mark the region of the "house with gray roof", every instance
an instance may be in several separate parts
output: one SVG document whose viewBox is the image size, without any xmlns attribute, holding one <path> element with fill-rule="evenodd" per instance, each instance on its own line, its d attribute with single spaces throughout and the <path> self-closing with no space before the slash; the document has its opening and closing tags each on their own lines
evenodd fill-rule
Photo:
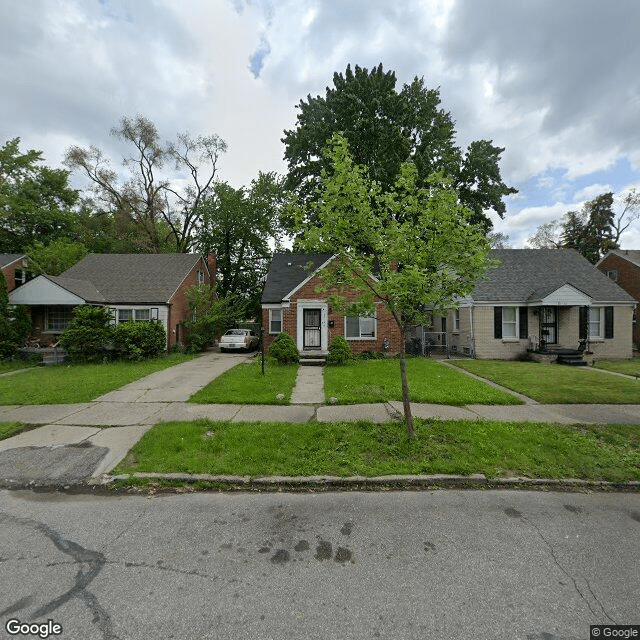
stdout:
<svg viewBox="0 0 640 640">
<path fill-rule="evenodd" d="M 17 287 L 27 282 L 32 276 L 28 266 L 28 259 L 25 254 L 17 253 L 10 253 L 6 254 L 0 254 L 0 269 L 4 275 L 7 282 L 7 290 L 10 292 Z"/>
<path fill-rule="evenodd" d="M 640 350 L 640 322 L 638 322 L 638 313 L 640 305 L 640 250 L 629 250 L 618 249 L 607 252 L 596 265 L 600 270 L 634 298 L 637 304 L 635 309 L 633 325 L 633 342 L 636 350 Z"/>
<path fill-rule="evenodd" d="M 485 359 L 515 359 L 530 351 L 553 353 L 563 349 L 586 350 L 596 358 L 632 358 L 633 309 L 637 301 L 576 251 L 571 249 L 502 249 L 491 251 L 490 257 L 500 263 L 480 280 L 470 296 L 460 301 L 459 309 L 451 312 L 444 321 L 450 351 Z"/>
<path fill-rule="evenodd" d="M 10 293 L 10 303 L 29 306 L 35 331 L 41 343 L 54 343 L 71 320 L 73 308 L 79 305 L 96 305 L 110 308 L 115 323 L 155 320 L 161 321 L 167 332 L 167 347 L 183 341 L 183 322 L 187 319 L 188 307 L 185 291 L 195 284 L 212 284 L 215 280 L 215 256 L 204 257 L 198 254 L 90 254 L 59 276 L 40 275 Z"/>
<path fill-rule="evenodd" d="M 330 253 L 312 254 L 275 254 L 267 274 L 261 300 L 263 313 L 262 323 L 266 349 L 279 332 L 286 332 L 295 340 L 300 354 L 313 356 L 326 354 L 329 345 L 335 336 L 342 336 L 348 341 L 353 352 L 374 351 L 396 353 L 400 350 L 400 332 L 394 319 L 381 300 L 374 300 L 377 312 L 372 316 L 342 316 L 334 311 L 327 298 L 333 291 L 323 291 L 321 272 L 335 257 Z"/>
</svg>

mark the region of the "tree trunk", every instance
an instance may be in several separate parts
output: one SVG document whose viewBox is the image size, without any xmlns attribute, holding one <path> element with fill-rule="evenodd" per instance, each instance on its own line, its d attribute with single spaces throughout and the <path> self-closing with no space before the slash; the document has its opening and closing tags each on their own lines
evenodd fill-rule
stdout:
<svg viewBox="0 0 640 640">
<path fill-rule="evenodd" d="M 411 412 L 409 388 L 408 384 L 405 345 L 405 339 L 406 333 L 403 327 L 401 331 L 401 341 L 400 364 L 402 387 L 403 405 L 408 437 L 410 441 L 414 440 L 416 435 L 413 424 L 413 417 Z"/>
</svg>

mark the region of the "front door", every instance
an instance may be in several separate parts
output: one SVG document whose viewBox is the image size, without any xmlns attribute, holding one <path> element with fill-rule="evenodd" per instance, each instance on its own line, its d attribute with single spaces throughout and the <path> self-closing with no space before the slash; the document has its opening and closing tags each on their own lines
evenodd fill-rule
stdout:
<svg viewBox="0 0 640 640">
<path fill-rule="evenodd" d="M 557 344 L 557 307 L 542 307 L 541 314 L 541 336 L 546 344 Z"/>
<path fill-rule="evenodd" d="M 303 349 L 321 349 L 321 309 L 303 309 L 303 329 L 304 333 L 303 342 Z"/>
</svg>

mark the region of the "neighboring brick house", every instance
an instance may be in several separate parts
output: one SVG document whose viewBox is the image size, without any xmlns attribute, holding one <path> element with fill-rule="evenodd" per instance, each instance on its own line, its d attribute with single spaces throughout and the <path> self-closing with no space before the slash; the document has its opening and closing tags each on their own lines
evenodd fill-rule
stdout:
<svg viewBox="0 0 640 640">
<path fill-rule="evenodd" d="M 491 251 L 490 256 L 501 264 L 487 273 L 485 278 L 479 281 L 471 295 L 460 301 L 459 309 L 450 313 L 446 319 L 449 351 L 484 359 L 516 359 L 530 350 L 545 350 L 561 348 L 577 349 L 582 340 L 595 358 L 632 358 L 632 321 L 635 302 L 631 296 L 573 249 L 503 249 Z"/>
<path fill-rule="evenodd" d="M 375 300 L 376 312 L 374 317 L 345 317 L 332 310 L 327 299 L 331 292 L 316 291 L 321 284 L 319 273 L 333 258 L 332 253 L 318 254 L 278 254 L 274 255 L 265 283 L 262 300 L 264 340 L 266 349 L 278 333 L 286 331 L 295 341 L 301 354 L 326 353 L 331 340 L 337 336 L 345 337 L 354 353 L 370 350 L 393 354 L 400 351 L 400 332 L 394 319 L 381 301 Z M 357 295 L 354 290 L 353 297 Z"/>
<path fill-rule="evenodd" d="M 640 303 L 640 250 L 625 250 L 619 249 L 610 251 L 595 265 L 605 274 Z M 638 306 L 636 306 L 633 324 L 633 342 L 636 350 L 640 350 L 640 323 L 638 320 Z"/>
<path fill-rule="evenodd" d="M 206 258 L 198 254 L 90 254 L 59 276 L 40 275 L 9 294 L 10 303 L 29 305 L 35 334 L 45 343 L 53 343 L 71 320 L 73 307 L 86 304 L 108 307 L 113 310 L 114 323 L 129 321 L 160 320 L 167 331 L 167 347 L 183 342 L 183 323 L 187 318 L 189 306 L 184 292 L 195 284 L 211 284 L 215 282 L 216 257 L 211 254 Z"/>
<path fill-rule="evenodd" d="M 22 285 L 32 278 L 31 273 L 28 268 L 28 260 L 25 254 L 0 254 L 0 268 L 5 276 L 7 283 L 7 288 L 9 292 Z"/>
</svg>

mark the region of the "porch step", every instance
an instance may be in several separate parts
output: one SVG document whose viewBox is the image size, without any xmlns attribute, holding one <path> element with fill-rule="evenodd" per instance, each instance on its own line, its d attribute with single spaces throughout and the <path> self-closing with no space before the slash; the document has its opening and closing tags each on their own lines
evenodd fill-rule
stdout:
<svg viewBox="0 0 640 640">
<path fill-rule="evenodd" d="M 306 353 L 301 353 L 299 363 L 302 366 L 324 366 L 326 363 L 326 355 L 323 353 L 316 353 L 312 354 Z"/>
</svg>

